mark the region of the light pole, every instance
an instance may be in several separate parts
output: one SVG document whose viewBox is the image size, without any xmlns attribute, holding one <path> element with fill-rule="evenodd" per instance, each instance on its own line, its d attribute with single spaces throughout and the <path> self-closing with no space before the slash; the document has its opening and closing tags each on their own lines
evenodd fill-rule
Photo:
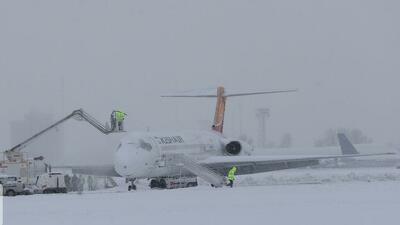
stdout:
<svg viewBox="0 0 400 225">
<path fill-rule="evenodd" d="M 258 146 L 261 147 L 266 147 L 266 121 L 270 116 L 270 109 L 268 108 L 260 108 L 256 110 L 256 114 L 258 121 Z"/>
</svg>

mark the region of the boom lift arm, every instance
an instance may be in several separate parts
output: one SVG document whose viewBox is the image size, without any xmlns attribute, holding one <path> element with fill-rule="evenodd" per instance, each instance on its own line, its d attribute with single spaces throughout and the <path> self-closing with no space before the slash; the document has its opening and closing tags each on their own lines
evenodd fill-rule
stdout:
<svg viewBox="0 0 400 225">
<path fill-rule="evenodd" d="M 43 130 L 37 133 L 31 137 L 17 145 L 6 151 L 4 152 L 7 154 L 16 153 L 14 152 L 19 152 L 35 140 L 63 123 L 73 118 L 79 120 L 84 120 L 101 132 L 106 135 L 113 133 L 117 133 L 122 132 L 117 129 L 117 124 L 115 120 L 116 119 L 115 115 L 115 111 L 114 110 L 111 116 L 111 128 L 108 128 L 100 122 L 93 117 L 87 113 L 82 109 L 77 109 L 79 110 L 74 110 L 73 112 L 62 119 L 56 122 L 50 126 Z"/>
</svg>

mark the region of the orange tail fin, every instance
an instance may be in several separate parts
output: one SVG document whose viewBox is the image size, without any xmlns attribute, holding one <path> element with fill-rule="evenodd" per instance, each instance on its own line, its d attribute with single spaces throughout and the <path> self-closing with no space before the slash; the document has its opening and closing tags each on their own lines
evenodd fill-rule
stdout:
<svg viewBox="0 0 400 225">
<path fill-rule="evenodd" d="M 225 88 L 223 87 L 218 87 L 217 92 L 217 98 L 216 109 L 214 119 L 214 123 L 212 127 L 213 130 L 218 132 L 223 133 L 224 118 L 225 114 L 226 102 L 227 98 L 225 95 Z"/>
</svg>

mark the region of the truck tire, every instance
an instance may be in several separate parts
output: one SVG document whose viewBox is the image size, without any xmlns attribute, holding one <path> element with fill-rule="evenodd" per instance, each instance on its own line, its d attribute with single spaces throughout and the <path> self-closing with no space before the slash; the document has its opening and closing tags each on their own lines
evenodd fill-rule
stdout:
<svg viewBox="0 0 400 225">
<path fill-rule="evenodd" d="M 197 185 L 197 183 L 193 182 L 189 182 L 191 183 L 188 183 L 186 187 L 196 187 Z"/>
<path fill-rule="evenodd" d="M 163 189 L 166 189 L 167 187 L 167 185 L 165 179 L 161 179 L 159 182 L 159 187 Z"/>
<path fill-rule="evenodd" d="M 161 185 L 160 184 L 157 180 L 153 179 L 152 179 L 150 183 L 150 187 L 151 189 L 156 188 L 157 188 Z"/>
<path fill-rule="evenodd" d="M 11 197 L 16 195 L 16 192 L 13 190 L 7 190 L 6 192 L 6 196 L 10 196 Z"/>
</svg>

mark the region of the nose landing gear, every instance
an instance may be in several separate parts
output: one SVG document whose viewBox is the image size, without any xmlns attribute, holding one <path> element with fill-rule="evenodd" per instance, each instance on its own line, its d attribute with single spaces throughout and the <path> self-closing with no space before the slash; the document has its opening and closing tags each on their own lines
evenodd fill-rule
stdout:
<svg viewBox="0 0 400 225">
<path fill-rule="evenodd" d="M 128 191 L 136 190 L 137 188 L 135 184 L 134 183 L 136 179 L 137 178 L 127 178 L 126 180 L 127 184 L 128 182 L 132 183 L 128 186 Z"/>
</svg>

